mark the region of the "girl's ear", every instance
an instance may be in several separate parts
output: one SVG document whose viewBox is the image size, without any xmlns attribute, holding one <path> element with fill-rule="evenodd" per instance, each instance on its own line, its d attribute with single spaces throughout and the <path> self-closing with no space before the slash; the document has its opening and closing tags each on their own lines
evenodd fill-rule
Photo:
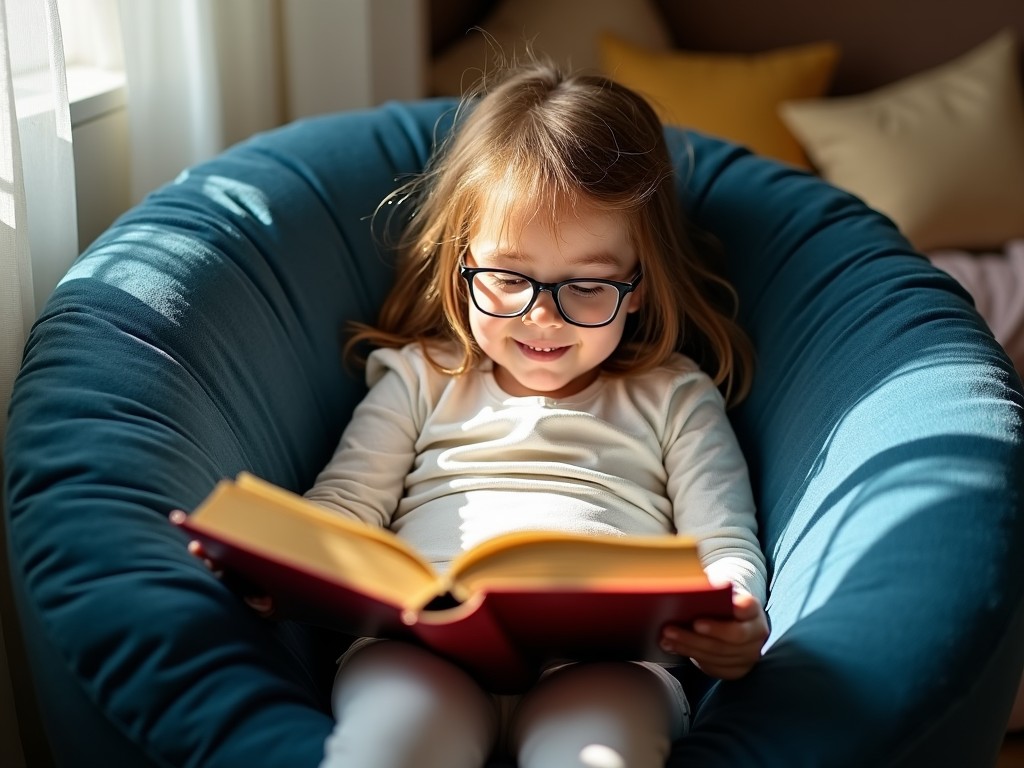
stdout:
<svg viewBox="0 0 1024 768">
<path fill-rule="evenodd" d="M 627 309 L 627 314 L 635 312 L 640 309 L 645 299 L 645 287 L 642 282 L 639 286 L 627 295 L 628 304 Z"/>
</svg>

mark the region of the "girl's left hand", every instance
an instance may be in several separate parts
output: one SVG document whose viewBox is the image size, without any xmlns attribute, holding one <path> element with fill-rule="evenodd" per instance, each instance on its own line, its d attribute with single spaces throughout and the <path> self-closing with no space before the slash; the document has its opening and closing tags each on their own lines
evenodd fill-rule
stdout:
<svg viewBox="0 0 1024 768">
<path fill-rule="evenodd" d="M 733 599 L 733 620 L 698 619 L 690 629 L 679 626 L 668 626 L 663 631 L 660 643 L 664 651 L 690 658 L 702 671 L 710 676 L 725 680 L 738 679 L 747 674 L 761 657 L 761 650 L 769 635 L 769 628 L 766 614 L 759 600 L 746 593 L 737 593 Z"/>
<path fill-rule="evenodd" d="M 225 583 L 241 596 L 246 604 L 264 618 L 274 618 L 275 610 L 272 597 L 255 589 L 241 578 L 231 573 L 226 573 L 224 569 L 210 557 L 199 540 L 189 540 L 187 547 L 189 553 L 201 561 L 212 574 L 219 580 Z M 186 513 L 180 510 L 173 510 L 170 514 L 171 523 L 179 524 L 186 517 Z"/>
</svg>

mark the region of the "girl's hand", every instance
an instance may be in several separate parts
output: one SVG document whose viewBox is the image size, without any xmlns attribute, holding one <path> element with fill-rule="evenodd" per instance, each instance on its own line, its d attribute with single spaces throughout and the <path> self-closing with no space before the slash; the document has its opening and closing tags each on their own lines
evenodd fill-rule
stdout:
<svg viewBox="0 0 1024 768">
<path fill-rule="evenodd" d="M 736 593 L 733 599 L 733 620 L 698 619 L 691 629 L 678 626 L 668 626 L 662 631 L 661 648 L 668 652 L 688 657 L 705 673 L 713 677 L 726 680 L 741 678 L 751 670 L 761 657 L 761 650 L 768 637 L 769 631 L 767 618 L 760 601 L 747 593 Z"/>
<path fill-rule="evenodd" d="M 189 553 L 201 560 L 216 578 L 228 584 L 242 597 L 243 601 L 264 618 L 272 618 L 275 611 L 271 595 L 255 592 L 249 584 L 243 584 L 241 580 L 226 573 L 206 552 L 199 540 L 190 540 L 187 546 Z M 173 510 L 170 516 L 171 521 L 174 522 L 187 514 L 179 510 Z"/>
</svg>

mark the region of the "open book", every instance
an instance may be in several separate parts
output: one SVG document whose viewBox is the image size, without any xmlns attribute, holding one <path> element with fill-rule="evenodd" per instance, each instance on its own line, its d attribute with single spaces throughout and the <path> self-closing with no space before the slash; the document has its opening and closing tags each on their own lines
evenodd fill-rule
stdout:
<svg viewBox="0 0 1024 768">
<path fill-rule="evenodd" d="M 212 560 L 273 596 L 278 614 L 359 635 L 400 638 L 420 643 L 464 666 L 483 684 L 495 692 L 515 692 L 530 686 L 545 663 L 559 659 L 625 659 L 679 662 L 657 648 L 661 627 L 668 623 L 685 625 L 700 617 L 732 616 L 731 587 L 711 586 L 701 567 L 694 539 L 678 536 L 586 536 L 548 530 L 501 534 L 457 556 L 444 576 L 438 573 L 409 545 L 392 533 L 342 516 L 244 472 L 233 481 L 223 479 L 192 514 L 173 518 L 175 523 L 201 542 Z"/>
</svg>

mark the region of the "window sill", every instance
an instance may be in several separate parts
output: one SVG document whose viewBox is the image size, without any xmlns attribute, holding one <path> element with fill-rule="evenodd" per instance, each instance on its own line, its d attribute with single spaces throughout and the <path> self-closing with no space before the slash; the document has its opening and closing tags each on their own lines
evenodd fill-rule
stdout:
<svg viewBox="0 0 1024 768">
<path fill-rule="evenodd" d="M 68 67 L 66 71 L 71 123 L 74 127 L 98 118 L 110 112 L 124 108 L 126 104 L 126 89 L 124 73 L 120 71 L 73 65 Z M 53 101 L 50 86 L 50 70 L 40 70 L 16 75 L 14 81 L 19 119 L 23 119 L 51 110 Z"/>
<path fill-rule="evenodd" d="M 124 108 L 127 102 L 125 77 L 122 71 L 102 69 L 83 66 L 69 66 L 67 70 L 68 92 L 72 127 L 96 119 L 110 112 Z"/>
</svg>

